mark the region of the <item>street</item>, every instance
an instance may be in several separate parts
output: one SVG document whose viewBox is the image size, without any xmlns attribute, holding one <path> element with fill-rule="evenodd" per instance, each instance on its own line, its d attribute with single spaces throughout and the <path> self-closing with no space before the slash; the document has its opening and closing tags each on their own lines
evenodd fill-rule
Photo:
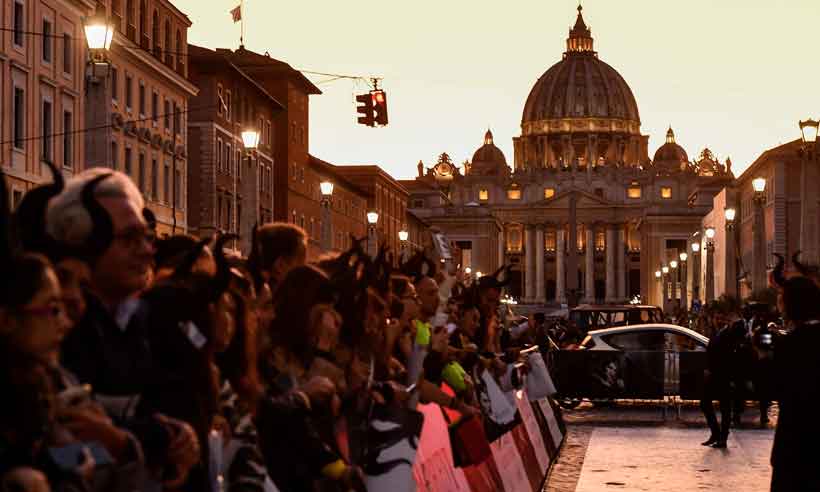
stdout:
<svg viewBox="0 0 820 492">
<path fill-rule="evenodd" d="M 746 407 L 740 429 L 733 429 L 727 449 L 719 450 L 699 445 L 709 435 L 696 404 L 682 406 L 679 416 L 675 409 L 667 410 L 666 416 L 659 405 L 620 403 L 610 408 L 596 408 L 587 403 L 575 410 L 565 411 L 564 415 L 567 422 L 567 440 L 545 486 L 547 492 L 592 492 L 618 490 L 631 491 L 660 490 L 666 491 L 705 490 L 768 491 L 771 472 L 769 458 L 774 433 L 772 425 L 759 429 L 757 410 Z M 776 407 L 769 412 L 776 415 Z"/>
</svg>

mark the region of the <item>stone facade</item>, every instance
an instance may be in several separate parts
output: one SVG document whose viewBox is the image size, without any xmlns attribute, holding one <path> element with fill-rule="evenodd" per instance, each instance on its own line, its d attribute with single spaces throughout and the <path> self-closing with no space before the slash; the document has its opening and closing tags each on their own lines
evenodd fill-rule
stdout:
<svg viewBox="0 0 820 492">
<path fill-rule="evenodd" d="M 99 130 L 85 132 L 86 167 L 104 166 L 123 171 L 132 178 L 144 195 L 148 207 L 155 213 L 158 223 L 157 231 L 160 235 L 187 232 L 187 194 L 188 164 L 187 139 L 188 99 L 197 95 L 197 88 L 187 78 L 187 31 L 192 22 L 168 0 L 106 0 L 96 2 L 98 13 L 110 19 L 115 27 L 113 42 L 107 56 L 111 66 L 107 76 L 89 79 L 85 109 L 85 126 Z"/>
<path fill-rule="evenodd" d="M 95 2 L 87 0 L 5 0 L 0 5 L 0 23 L 7 32 L 0 39 L 0 65 L 3 75 L 0 79 L 0 98 L 3 117 L 0 123 L 0 138 L 4 143 L 0 151 L 0 163 L 7 178 L 12 206 L 16 206 L 29 189 L 51 179 L 48 168 L 41 164 L 45 159 L 53 162 L 68 176 L 83 169 L 84 141 L 79 132 L 84 126 L 86 44 L 82 19 L 94 12 Z"/>
<path fill-rule="evenodd" d="M 691 162 L 670 128 L 665 142 L 650 160 L 647 147 L 648 137 L 641 134 L 638 106 L 627 84 L 615 70 L 599 59 L 579 8 L 576 25 L 571 29 L 563 59 L 547 70 L 532 89 L 523 111 L 521 136 L 514 139 L 514 169 L 510 169 L 502 152 L 494 144 L 492 132 L 487 130 L 483 144 L 461 170 L 443 153 L 434 166 L 427 168 L 420 162 L 415 186 L 408 184 L 411 211 L 448 235 L 463 250 L 471 250 L 472 270 L 492 271 L 502 264 L 512 264 L 511 294 L 527 304 L 623 302 L 640 295 L 643 302 L 668 306 L 672 289 L 662 289 L 654 273 L 687 249 L 693 232 L 701 229 L 701 219 L 712 207 L 712 197 L 733 180 L 730 159 L 721 164 L 707 148 Z M 674 285 L 678 293 L 682 284 L 679 279 Z"/>
</svg>

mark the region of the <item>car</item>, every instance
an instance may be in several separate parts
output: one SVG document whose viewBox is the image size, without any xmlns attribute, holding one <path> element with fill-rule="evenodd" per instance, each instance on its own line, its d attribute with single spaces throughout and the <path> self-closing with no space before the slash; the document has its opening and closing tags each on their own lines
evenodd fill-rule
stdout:
<svg viewBox="0 0 820 492">
<path fill-rule="evenodd" d="M 702 385 L 702 374 L 705 367 L 708 338 L 687 328 L 671 324 L 649 323 L 590 331 L 577 350 L 562 350 L 557 354 L 559 391 L 565 397 L 569 397 L 574 404 L 578 398 L 594 398 L 608 400 L 623 398 L 659 399 L 669 395 L 686 395 L 697 394 Z"/>
<path fill-rule="evenodd" d="M 601 305 L 583 304 L 572 309 L 569 314 L 569 320 L 575 324 L 584 335 L 589 331 L 604 328 L 652 323 L 660 323 L 664 321 L 663 311 L 658 306 L 644 305 Z"/>
</svg>

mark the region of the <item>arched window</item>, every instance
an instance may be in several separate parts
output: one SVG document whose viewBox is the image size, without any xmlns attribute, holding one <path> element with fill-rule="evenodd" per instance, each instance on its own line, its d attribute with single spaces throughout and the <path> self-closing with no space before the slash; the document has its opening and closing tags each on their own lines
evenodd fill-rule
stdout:
<svg viewBox="0 0 820 492">
<path fill-rule="evenodd" d="M 166 18 L 165 25 L 165 34 L 164 38 L 165 56 L 165 62 L 167 66 L 172 66 L 172 60 L 171 52 L 172 48 L 171 37 L 171 26 L 170 21 Z"/>
<path fill-rule="evenodd" d="M 158 11 L 154 10 L 152 18 L 152 31 L 153 53 L 156 58 L 161 58 L 160 35 L 160 27 Z"/>
</svg>

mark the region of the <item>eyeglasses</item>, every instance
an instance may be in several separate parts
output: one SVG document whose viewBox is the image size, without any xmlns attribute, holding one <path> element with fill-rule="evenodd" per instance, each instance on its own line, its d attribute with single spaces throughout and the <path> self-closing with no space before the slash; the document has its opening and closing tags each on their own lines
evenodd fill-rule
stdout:
<svg viewBox="0 0 820 492">
<path fill-rule="evenodd" d="M 56 319 L 65 312 L 65 308 L 63 302 L 58 301 L 54 301 L 44 306 L 38 306 L 28 307 L 20 309 L 20 312 L 26 315 L 37 317 L 42 317 L 52 319 Z"/>
<path fill-rule="evenodd" d="M 156 239 L 156 234 L 153 230 L 146 228 L 134 227 L 125 230 L 113 236 L 114 240 L 119 240 L 126 246 L 129 248 L 134 249 L 140 246 L 145 242 L 152 246 Z"/>
</svg>

